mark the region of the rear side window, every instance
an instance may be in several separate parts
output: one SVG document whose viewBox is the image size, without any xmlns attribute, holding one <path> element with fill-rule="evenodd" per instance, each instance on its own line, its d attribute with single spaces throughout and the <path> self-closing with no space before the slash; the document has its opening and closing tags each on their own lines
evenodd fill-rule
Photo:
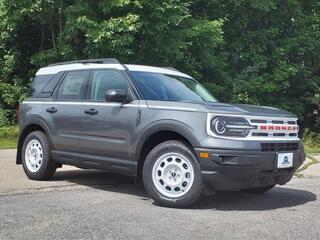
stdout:
<svg viewBox="0 0 320 240">
<path fill-rule="evenodd" d="M 61 84 L 59 87 L 57 95 L 57 99 L 67 99 L 65 100 L 72 99 L 77 99 L 75 100 L 81 99 L 81 95 L 83 94 L 84 88 L 85 83 L 89 76 L 90 71 L 77 71 L 75 72 L 70 72 L 66 75 Z"/>
<path fill-rule="evenodd" d="M 34 97 L 38 95 L 44 87 L 45 86 L 47 85 L 49 81 L 54 75 L 52 74 L 48 75 L 37 75 L 34 79 L 32 83 L 30 91 L 30 95 Z"/>
</svg>

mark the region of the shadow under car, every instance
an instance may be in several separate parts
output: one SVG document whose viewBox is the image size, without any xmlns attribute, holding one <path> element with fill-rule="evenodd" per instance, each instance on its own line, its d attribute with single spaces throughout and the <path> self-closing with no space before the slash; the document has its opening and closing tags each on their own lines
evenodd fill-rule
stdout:
<svg viewBox="0 0 320 240">
<path fill-rule="evenodd" d="M 192 209 L 208 209 L 226 211 L 259 211 L 293 207 L 317 200 L 317 196 L 310 191 L 284 187 L 280 187 L 276 187 L 269 191 L 263 194 L 252 194 L 239 191 L 231 192 L 219 192 L 213 196 L 205 196 L 197 203 L 190 208 Z M 134 195 L 139 197 L 143 200 L 149 200 L 142 184 L 134 184 L 134 178 L 118 174 L 95 170 L 70 170 L 68 171 L 57 171 L 51 181 L 65 181 L 105 191 Z"/>
</svg>

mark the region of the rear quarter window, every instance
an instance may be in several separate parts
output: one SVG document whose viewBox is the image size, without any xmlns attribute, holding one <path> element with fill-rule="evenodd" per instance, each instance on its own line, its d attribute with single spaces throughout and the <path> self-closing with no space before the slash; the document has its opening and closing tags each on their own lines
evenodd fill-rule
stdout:
<svg viewBox="0 0 320 240">
<path fill-rule="evenodd" d="M 29 93 L 30 96 L 35 97 L 39 95 L 44 87 L 47 85 L 50 80 L 54 75 L 50 74 L 51 75 L 36 75 L 36 76 L 33 81 L 31 85 L 31 87 Z"/>
</svg>

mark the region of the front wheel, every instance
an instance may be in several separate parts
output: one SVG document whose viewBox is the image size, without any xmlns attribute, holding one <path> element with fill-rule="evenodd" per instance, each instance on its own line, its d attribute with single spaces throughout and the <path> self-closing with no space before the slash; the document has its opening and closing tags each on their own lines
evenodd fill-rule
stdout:
<svg viewBox="0 0 320 240">
<path fill-rule="evenodd" d="M 202 183 L 200 166 L 193 152 L 186 145 L 181 142 L 172 140 L 161 143 L 150 152 L 146 158 L 143 169 L 143 179 L 145 187 L 147 191 L 155 201 L 161 205 L 171 207 L 186 207 L 191 205 L 197 201 L 200 197 L 202 192 Z"/>
</svg>

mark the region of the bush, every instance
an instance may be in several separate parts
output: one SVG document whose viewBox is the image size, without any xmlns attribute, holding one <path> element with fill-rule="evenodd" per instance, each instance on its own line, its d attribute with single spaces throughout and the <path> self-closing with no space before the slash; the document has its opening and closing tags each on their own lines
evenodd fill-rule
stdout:
<svg viewBox="0 0 320 240">
<path fill-rule="evenodd" d="M 17 145 L 17 141 L 19 132 L 19 128 L 16 126 L 8 126 L 6 127 L 0 127 L 0 149 L 16 148 Z"/>
<path fill-rule="evenodd" d="M 0 82 L 0 127 L 9 126 L 16 124 L 17 117 L 16 116 L 16 109 L 19 104 L 26 96 L 26 88 L 19 86 L 16 84 L 12 84 L 4 83 Z"/>
<path fill-rule="evenodd" d="M 8 122 L 8 120 L 6 116 L 6 110 L 2 109 L 0 109 L 0 127 L 3 127 L 9 125 Z"/>
<path fill-rule="evenodd" d="M 315 132 L 310 131 L 310 129 L 306 128 L 303 134 L 302 140 L 305 147 L 305 150 L 310 153 L 319 153 L 320 151 L 320 134 Z"/>
</svg>

